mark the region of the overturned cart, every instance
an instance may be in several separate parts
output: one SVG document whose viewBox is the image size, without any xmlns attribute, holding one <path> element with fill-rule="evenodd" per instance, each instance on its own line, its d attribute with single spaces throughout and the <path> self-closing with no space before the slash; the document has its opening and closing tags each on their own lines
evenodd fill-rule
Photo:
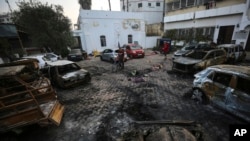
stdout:
<svg viewBox="0 0 250 141">
<path fill-rule="evenodd" d="M 16 128 L 32 124 L 36 124 L 45 125 L 52 124 L 59 125 L 61 121 L 63 114 L 64 110 L 64 106 L 60 104 L 57 98 L 55 90 L 52 87 L 48 79 L 39 75 L 32 65 L 30 65 L 19 63 L 20 65 L 15 64 L 13 65 L 0 66 L 0 128 L 0 132 L 4 132 Z"/>
</svg>

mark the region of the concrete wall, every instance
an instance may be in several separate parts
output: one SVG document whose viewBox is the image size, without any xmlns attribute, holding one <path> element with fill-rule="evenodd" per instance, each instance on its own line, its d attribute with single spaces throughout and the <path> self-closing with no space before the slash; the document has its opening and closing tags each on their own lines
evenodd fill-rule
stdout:
<svg viewBox="0 0 250 141">
<path fill-rule="evenodd" d="M 152 36 L 150 37 L 146 37 L 146 41 L 144 49 L 145 48 L 152 48 L 156 46 L 157 39 L 162 37 L 160 36 Z"/>
<path fill-rule="evenodd" d="M 122 47 L 122 45 L 128 43 L 128 35 L 132 35 L 133 42 L 137 41 L 140 45 L 145 46 L 145 24 L 143 14 L 139 13 L 127 12 L 103 11 L 84 10 L 80 10 L 80 14 L 79 18 L 80 28 L 78 31 L 75 31 L 74 36 L 79 35 L 81 40 L 83 50 L 86 50 L 90 54 L 94 50 L 102 51 L 107 48 L 118 48 L 118 41 Z M 102 46 L 101 43 L 100 36 L 105 36 L 106 40 L 106 46 Z"/>
</svg>

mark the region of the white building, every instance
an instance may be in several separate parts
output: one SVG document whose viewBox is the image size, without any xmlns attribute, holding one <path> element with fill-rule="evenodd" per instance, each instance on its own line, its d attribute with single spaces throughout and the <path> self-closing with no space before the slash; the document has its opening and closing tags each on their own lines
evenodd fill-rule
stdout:
<svg viewBox="0 0 250 141">
<path fill-rule="evenodd" d="M 73 36 L 78 37 L 81 46 L 83 50 L 85 50 L 88 54 L 93 52 L 95 50 L 102 51 L 107 48 L 118 48 L 118 42 L 122 46 L 123 44 L 130 43 L 137 43 L 145 47 L 145 26 L 144 17 L 142 13 L 125 12 L 105 11 L 86 10 L 80 9 L 80 13 L 78 19 L 78 24 L 80 29 L 73 31 Z"/>
<path fill-rule="evenodd" d="M 121 3 L 121 10 L 123 11 L 130 12 L 134 12 L 143 13 L 145 18 L 145 24 L 151 24 L 163 22 L 164 12 L 164 0 L 121 0 L 120 5 Z"/>
<path fill-rule="evenodd" d="M 245 50 L 250 50 L 250 38 L 249 34 L 250 28 L 250 5 L 249 0 L 166 0 L 166 13 L 164 19 L 164 31 L 177 30 L 176 37 L 181 38 L 196 34 L 197 35 L 198 33 L 203 36 L 209 38 L 218 44 L 228 43 L 232 43 L 241 44 L 247 49 Z M 195 36 L 192 37 L 195 38 Z"/>
</svg>

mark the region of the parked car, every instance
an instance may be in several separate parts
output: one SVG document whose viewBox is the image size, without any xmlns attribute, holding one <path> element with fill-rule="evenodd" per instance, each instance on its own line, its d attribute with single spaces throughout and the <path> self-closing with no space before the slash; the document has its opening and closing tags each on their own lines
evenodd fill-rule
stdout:
<svg viewBox="0 0 250 141">
<path fill-rule="evenodd" d="M 123 45 L 123 47 L 126 52 L 128 57 L 131 58 L 144 58 L 145 54 L 144 49 L 143 50 L 142 46 L 134 44 L 127 44 Z"/>
<path fill-rule="evenodd" d="M 106 49 L 102 51 L 100 55 L 100 59 L 103 61 L 107 61 L 114 62 L 115 58 L 119 55 L 118 54 L 119 49 Z M 123 61 L 127 61 L 127 57 L 128 59 L 127 55 L 127 54 L 128 53 L 124 52 L 124 56 L 125 60 Z"/>
<path fill-rule="evenodd" d="M 84 59 L 85 57 L 86 59 L 86 52 L 81 50 L 82 49 L 71 49 L 70 53 L 68 54 L 67 59 L 71 61 L 79 61 Z"/>
<path fill-rule="evenodd" d="M 211 47 L 210 44 L 203 42 L 199 42 L 201 43 L 195 43 L 187 44 L 179 50 L 175 51 L 173 55 L 173 59 L 175 59 L 177 57 L 183 56 L 188 53 L 194 50 L 205 51 L 212 49 L 215 49 Z"/>
<path fill-rule="evenodd" d="M 246 53 L 242 46 L 238 44 L 220 44 L 222 45 L 218 45 L 217 48 L 220 48 L 225 49 L 225 50 L 227 54 L 227 62 L 230 63 L 234 63 L 238 61 L 243 61 L 246 57 Z"/>
<path fill-rule="evenodd" d="M 185 55 L 186 56 L 179 57 L 173 60 L 173 64 L 172 68 L 173 70 L 185 73 L 193 73 L 204 69 L 210 66 L 221 64 L 225 62 L 226 60 L 226 54 L 225 50 L 221 49 L 212 49 L 214 50 L 206 51 L 193 51 Z"/>
<path fill-rule="evenodd" d="M 47 66 L 47 62 L 54 61 L 56 61 L 61 58 L 57 55 L 53 53 L 46 53 L 44 54 L 39 54 L 35 55 L 27 56 L 22 57 L 20 60 L 29 59 L 36 59 L 38 62 L 39 68 L 41 69 Z"/>
<path fill-rule="evenodd" d="M 197 100 L 203 103 L 207 104 L 210 102 L 221 108 L 222 108 L 238 116 L 243 118 L 249 122 L 250 122 L 250 86 L 249 88 L 250 80 L 250 67 L 248 66 L 225 65 L 216 65 L 208 68 L 194 75 L 195 77 L 193 84 L 193 94 L 192 98 Z"/>
<path fill-rule="evenodd" d="M 49 78 L 53 84 L 62 88 L 67 88 L 72 87 L 78 84 L 87 83 L 91 80 L 91 76 L 89 72 L 87 70 L 83 69 L 78 65 L 74 62 L 67 60 L 57 60 L 59 61 L 49 62 L 47 63 L 48 65 L 49 66 L 43 69 L 42 70 L 43 74 Z"/>
</svg>

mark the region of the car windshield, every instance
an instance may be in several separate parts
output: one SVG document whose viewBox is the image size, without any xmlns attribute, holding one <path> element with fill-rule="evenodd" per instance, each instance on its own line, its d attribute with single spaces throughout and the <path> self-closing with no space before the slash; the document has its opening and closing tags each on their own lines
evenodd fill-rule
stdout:
<svg viewBox="0 0 250 141">
<path fill-rule="evenodd" d="M 56 58 L 56 55 L 52 54 L 48 54 L 44 55 L 44 58 L 48 59 L 46 60 L 51 60 L 52 58 Z"/>
<path fill-rule="evenodd" d="M 142 47 L 138 45 L 133 45 L 132 44 L 131 49 L 142 49 Z"/>
<path fill-rule="evenodd" d="M 79 49 L 73 49 L 73 51 L 72 49 L 70 53 L 73 54 L 81 53 L 81 50 Z"/>
<path fill-rule="evenodd" d="M 185 51 L 186 50 L 190 50 L 195 49 L 195 45 L 186 45 L 188 46 L 184 46 L 181 50 Z"/>
<path fill-rule="evenodd" d="M 207 53 L 206 52 L 196 51 L 194 52 L 193 52 L 187 55 L 187 57 L 189 57 L 195 59 L 203 59 L 206 55 Z"/>
<path fill-rule="evenodd" d="M 76 71 L 80 69 L 81 68 L 77 65 L 73 63 L 74 64 L 69 64 L 61 66 L 58 67 L 58 71 L 60 75 L 66 74 L 67 73 Z"/>
</svg>

